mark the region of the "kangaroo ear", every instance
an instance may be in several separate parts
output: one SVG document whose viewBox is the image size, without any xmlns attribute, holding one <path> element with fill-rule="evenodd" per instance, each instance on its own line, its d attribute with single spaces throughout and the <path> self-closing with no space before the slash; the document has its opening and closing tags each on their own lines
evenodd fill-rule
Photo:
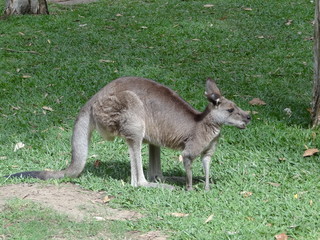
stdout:
<svg viewBox="0 0 320 240">
<path fill-rule="evenodd" d="M 216 106 L 218 106 L 221 102 L 221 96 L 219 95 L 213 94 L 215 93 L 210 94 L 209 95 L 206 91 L 205 94 L 209 102 L 211 102 Z"/>
<path fill-rule="evenodd" d="M 206 89 L 205 94 L 208 100 L 209 101 L 211 102 L 215 105 L 219 105 L 221 102 L 221 93 L 214 80 L 208 78 L 206 82 Z"/>
</svg>

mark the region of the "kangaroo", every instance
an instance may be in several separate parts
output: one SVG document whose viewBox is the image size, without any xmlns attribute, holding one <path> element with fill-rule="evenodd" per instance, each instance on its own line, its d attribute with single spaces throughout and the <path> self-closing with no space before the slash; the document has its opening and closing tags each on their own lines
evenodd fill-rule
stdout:
<svg viewBox="0 0 320 240">
<path fill-rule="evenodd" d="M 23 172 L 10 175 L 8 177 L 31 177 L 45 180 L 51 178 L 78 177 L 84 169 L 88 153 L 89 143 L 92 131 L 96 129 L 105 140 L 112 140 L 117 136 L 124 138 L 128 144 L 131 168 L 131 185 L 134 186 L 174 188 L 167 184 L 153 182 L 163 177 L 161 169 L 160 150 L 161 146 L 182 151 L 183 162 L 186 173 L 186 190 L 192 190 L 192 162 L 197 156 L 201 155 L 205 177 L 205 189 L 209 191 L 209 173 L 211 158 L 214 152 L 219 138 L 222 125 L 229 125 L 244 129 L 251 119 L 249 114 L 238 107 L 231 101 L 223 97 L 215 82 L 211 78 L 207 79 L 205 89 L 205 95 L 208 101 L 208 105 L 203 112 L 197 111 L 172 90 L 152 80 L 136 77 L 122 77 L 111 82 L 94 95 L 82 108 L 75 122 L 72 139 L 72 158 L 71 163 L 66 169 L 59 171 L 37 171 Z M 149 159 L 148 182 L 144 176 L 141 154 L 142 142 L 149 143 Z"/>
</svg>

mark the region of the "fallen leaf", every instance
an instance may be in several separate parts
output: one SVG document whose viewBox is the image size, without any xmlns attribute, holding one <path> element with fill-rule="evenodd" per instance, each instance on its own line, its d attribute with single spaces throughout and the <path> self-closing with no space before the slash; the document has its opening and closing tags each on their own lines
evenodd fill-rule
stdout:
<svg viewBox="0 0 320 240">
<path fill-rule="evenodd" d="M 286 158 L 282 158 L 284 157 L 280 158 L 279 157 L 279 161 L 286 161 Z"/>
<path fill-rule="evenodd" d="M 13 106 L 12 105 L 12 109 L 15 110 L 20 110 L 21 109 L 18 105 L 17 107 Z"/>
<path fill-rule="evenodd" d="M 31 76 L 29 75 L 23 75 L 22 78 L 27 79 L 27 78 L 31 78 Z"/>
<path fill-rule="evenodd" d="M 53 109 L 52 108 L 47 106 L 43 106 L 42 109 L 48 111 L 53 111 Z"/>
<path fill-rule="evenodd" d="M 259 39 L 264 39 L 265 37 L 261 35 L 256 37 Z"/>
<path fill-rule="evenodd" d="M 309 41 L 313 41 L 314 39 L 314 37 L 310 36 L 312 37 L 305 37 L 304 40 Z"/>
<path fill-rule="evenodd" d="M 51 44 L 51 40 L 48 39 L 47 41 L 50 45 Z"/>
<path fill-rule="evenodd" d="M 253 221 L 255 219 L 253 217 L 249 216 L 245 218 L 249 221 Z"/>
<path fill-rule="evenodd" d="M 99 62 L 104 63 L 113 63 L 116 61 L 110 60 L 108 60 L 100 59 Z"/>
<path fill-rule="evenodd" d="M 79 27 L 83 27 L 87 26 L 87 24 L 79 24 Z"/>
<path fill-rule="evenodd" d="M 52 169 L 46 168 L 43 170 L 51 172 L 55 170 Z"/>
<path fill-rule="evenodd" d="M 183 162 L 183 158 L 182 155 L 179 155 L 178 161 L 181 162 Z"/>
<path fill-rule="evenodd" d="M 275 235 L 275 239 L 278 240 L 287 240 L 288 239 L 288 235 L 284 234 L 286 233 L 280 233 L 282 234 Z"/>
<path fill-rule="evenodd" d="M 246 7 L 244 8 L 243 9 L 243 10 L 248 11 L 252 11 L 254 9 Z"/>
<path fill-rule="evenodd" d="M 310 148 L 312 149 L 308 149 L 304 152 L 303 157 L 309 157 L 315 155 L 317 153 L 319 153 L 319 150 L 315 148 Z"/>
<path fill-rule="evenodd" d="M 293 229 L 298 227 L 298 225 L 293 225 L 289 226 L 289 228 Z"/>
<path fill-rule="evenodd" d="M 202 41 L 199 39 L 192 39 L 192 41 Z"/>
<path fill-rule="evenodd" d="M 20 35 L 24 36 L 25 34 L 23 32 L 19 32 Z"/>
<path fill-rule="evenodd" d="M 288 26 L 292 24 L 293 20 L 289 20 L 284 24 Z"/>
<path fill-rule="evenodd" d="M 94 217 L 94 219 L 96 219 L 98 221 L 106 221 L 106 219 L 102 217 L 96 216 L 98 217 Z"/>
<path fill-rule="evenodd" d="M 14 153 L 15 152 L 20 149 L 25 147 L 25 144 L 21 142 L 19 142 L 15 145 L 14 149 Z"/>
<path fill-rule="evenodd" d="M 208 223 L 208 222 L 212 221 L 212 220 L 214 216 L 212 213 L 205 221 L 204 223 Z"/>
<path fill-rule="evenodd" d="M 169 215 L 176 217 L 185 217 L 189 216 L 189 214 L 183 213 L 173 212 L 175 213 L 169 213 Z"/>
<path fill-rule="evenodd" d="M 214 5 L 212 4 L 206 4 L 202 7 L 209 8 L 214 7 Z"/>
<path fill-rule="evenodd" d="M 258 98 L 253 98 L 250 102 L 249 100 L 249 104 L 254 105 L 266 105 L 266 103 L 262 100 Z"/>
<path fill-rule="evenodd" d="M 149 27 L 145 26 L 141 26 L 141 29 L 147 29 Z"/>
<path fill-rule="evenodd" d="M 117 16 L 118 17 L 124 16 L 123 15 L 119 13 L 115 15 Z"/>
<path fill-rule="evenodd" d="M 94 167 L 97 168 L 99 168 L 101 165 L 101 161 L 100 160 L 96 160 L 94 163 Z"/>
<path fill-rule="evenodd" d="M 243 191 L 239 193 L 244 197 L 248 197 L 252 196 L 253 193 L 251 192 L 246 191 Z"/>
<path fill-rule="evenodd" d="M 103 203 L 107 203 L 111 201 L 111 200 L 115 198 L 114 196 L 108 196 L 108 195 L 103 198 Z"/>
<path fill-rule="evenodd" d="M 284 111 L 288 116 L 291 116 L 292 114 L 292 110 L 289 108 L 285 108 Z"/>
<path fill-rule="evenodd" d="M 296 199 L 298 199 L 299 195 L 297 194 L 295 194 L 294 197 Z"/>
<path fill-rule="evenodd" d="M 281 184 L 272 182 L 266 182 L 269 184 L 275 187 L 277 187 L 281 186 Z"/>
<path fill-rule="evenodd" d="M 5 156 L 0 156 L 0 160 L 6 160 L 8 158 Z"/>
<path fill-rule="evenodd" d="M 121 185 L 124 186 L 125 186 L 125 182 L 121 179 Z"/>
<path fill-rule="evenodd" d="M 311 207 L 313 204 L 313 200 L 310 200 L 309 203 Z"/>
</svg>

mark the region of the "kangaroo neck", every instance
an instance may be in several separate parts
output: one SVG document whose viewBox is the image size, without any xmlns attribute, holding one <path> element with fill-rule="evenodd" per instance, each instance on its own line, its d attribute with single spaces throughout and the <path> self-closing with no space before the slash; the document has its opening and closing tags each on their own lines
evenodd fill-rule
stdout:
<svg viewBox="0 0 320 240">
<path fill-rule="evenodd" d="M 196 119 L 199 125 L 203 126 L 204 129 L 208 132 L 213 132 L 214 134 L 218 134 L 220 133 L 221 125 L 215 121 L 212 115 L 212 112 L 214 107 L 212 103 L 209 103 L 203 112 L 198 114 Z"/>
</svg>

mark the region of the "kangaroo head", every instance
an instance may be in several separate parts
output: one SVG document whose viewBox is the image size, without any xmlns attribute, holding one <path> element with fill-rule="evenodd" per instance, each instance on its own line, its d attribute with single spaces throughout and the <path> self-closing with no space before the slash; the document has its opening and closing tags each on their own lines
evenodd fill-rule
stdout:
<svg viewBox="0 0 320 240">
<path fill-rule="evenodd" d="M 224 125 L 223 124 L 237 127 L 241 129 L 244 129 L 251 119 L 250 115 L 239 107 L 237 107 L 235 103 L 223 97 L 215 82 L 209 78 L 206 83 L 206 90 L 205 94 L 212 107 L 211 114 L 212 117 L 215 122 L 220 125 Z"/>
</svg>

